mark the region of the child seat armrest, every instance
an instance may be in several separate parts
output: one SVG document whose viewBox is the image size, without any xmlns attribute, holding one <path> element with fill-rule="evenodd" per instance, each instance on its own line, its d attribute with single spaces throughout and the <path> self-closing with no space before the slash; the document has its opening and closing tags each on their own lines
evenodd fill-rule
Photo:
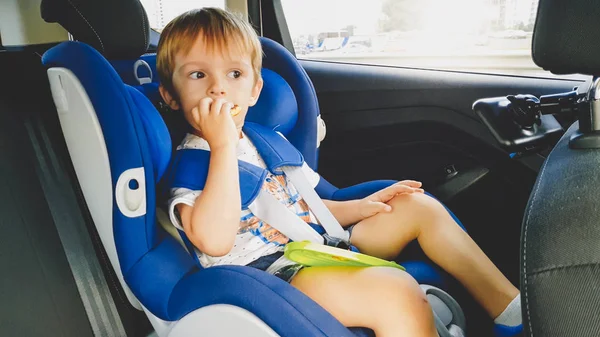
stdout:
<svg viewBox="0 0 600 337">
<path fill-rule="evenodd" d="M 350 200 L 357 199 L 361 199 L 367 196 L 392 185 L 398 181 L 395 180 L 376 180 L 362 183 L 348 187 L 340 189 L 333 193 L 333 200 L 340 201 Z"/>
</svg>

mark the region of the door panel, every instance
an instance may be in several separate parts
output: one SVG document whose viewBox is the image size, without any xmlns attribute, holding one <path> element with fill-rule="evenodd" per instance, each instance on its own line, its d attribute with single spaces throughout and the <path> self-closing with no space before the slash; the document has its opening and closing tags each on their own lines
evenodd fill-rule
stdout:
<svg viewBox="0 0 600 337">
<path fill-rule="evenodd" d="M 503 76 L 429 70 L 409 69 L 394 67 L 359 65 L 313 61 L 301 61 L 316 89 L 323 119 L 327 122 L 328 136 L 321 151 L 338 154 L 338 150 L 348 149 L 347 145 L 342 147 L 336 137 L 353 134 L 358 137 L 360 133 L 383 127 L 402 128 L 403 125 L 422 122 L 432 126 L 439 123 L 444 128 L 453 128 L 474 138 L 473 141 L 483 143 L 500 151 L 490 133 L 471 109 L 473 102 L 479 98 L 521 93 L 540 95 L 569 91 L 574 87 L 587 85 L 585 81 Z M 360 141 L 367 148 L 376 148 L 386 143 L 370 138 Z M 320 161 L 323 170 L 327 168 L 328 156 Z M 441 135 L 446 142 L 453 142 L 452 137 Z M 406 136 L 406 141 L 410 141 L 410 137 Z M 378 132 L 383 137 L 387 136 Z"/>
<path fill-rule="evenodd" d="M 434 189 L 447 178 L 446 168 L 452 165 L 459 171 L 477 167 L 491 168 L 507 160 L 508 154 L 499 148 L 491 134 L 471 109 L 473 102 L 480 98 L 522 93 L 541 95 L 568 91 L 575 87 L 589 85 L 585 81 L 504 76 L 379 66 L 359 65 L 314 61 L 300 61 L 313 81 L 318 97 L 322 116 L 327 124 L 327 139 L 321 144 L 320 173 L 336 185 L 345 186 L 370 179 L 401 179 L 409 177 L 422 180 L 429 188 Z M 339 170 L 350 166 L 353 170 Z"/>
</svg>

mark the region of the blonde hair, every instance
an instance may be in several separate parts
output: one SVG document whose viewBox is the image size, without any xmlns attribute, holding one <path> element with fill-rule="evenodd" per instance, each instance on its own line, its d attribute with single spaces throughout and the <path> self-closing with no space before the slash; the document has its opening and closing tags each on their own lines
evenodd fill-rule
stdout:
<svg viewBox="0 0 600 337">
<path fill-rule="evenodd" d="M 188 11 L 175 18 L 167 24 L 161 33 L 157 51 L 157 71 L 162 85 L 174 98 L 178 99 L 172 80 L 175 65 L 174 60 L 176 55 L 181 52 L 187 54 L 198 37 L 203 38 L 209 51 L 216 49 L 224 51 L 234 45 L 241 52 L 246 52 L 250 54 L 255 80 L 261 78 L 262 56 L 262 50 L 260 42 L 256 33 L 251 25 L 240 17 L 219 8 L 203 8 Z"/>
</svg>

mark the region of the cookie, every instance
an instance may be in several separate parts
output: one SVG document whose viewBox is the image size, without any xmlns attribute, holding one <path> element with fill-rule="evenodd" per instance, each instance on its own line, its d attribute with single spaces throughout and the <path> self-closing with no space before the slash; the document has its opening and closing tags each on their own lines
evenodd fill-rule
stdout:
<svg viewBox="0 0 600 337">
<path fill-rule="evenodd" d="M 237 105 L 234 105 L 234 106 L 230 111 L 231 116 L 237 116 L 241 111 L 241 107 Z"/>
</svg>

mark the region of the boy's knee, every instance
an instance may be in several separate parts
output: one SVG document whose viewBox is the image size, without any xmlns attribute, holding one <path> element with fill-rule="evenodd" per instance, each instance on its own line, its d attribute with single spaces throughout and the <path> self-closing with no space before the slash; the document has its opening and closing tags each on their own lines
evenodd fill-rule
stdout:
<svg viewBox="0 0 600 337">
<path fill-rule="evenodd" d="M 423 193 L 414 193 L 410 194 L 401 194 L 394 197 L 389 203 L 392 207 L 392 212 L 402 213 L 405 217 L 408 214 L 417 219 L 424 220 L 432 220 L 431 218 L 447 213 L 445 207 L 437 200 Z"/>
<path fill-rule="evenodd" d="M 432 310 L 425 293 L 421 289 L 416 281 L 407 273 L 397 269 L 388 268 L 382 267 L 381 270 L 374 271 L 373 283 L 369 285 L 371 289 L 376 289 L 376 294 L 372 300 L 373 305 L 369 310 L 375 320 L 373 326 L 377 327 L 383 325 L 388 325 L 392 322 L 402 321 L 402 318 L 420 321 L 420 325 L 427 326 L 433 323 Z"/>
<path fill-rule="evenodd" d="M 376 283 L 369 285 L 376 291 L 379 296 L 393 305 L 398 304 L 394 302 L 404 303 L 408 301 L 415 305 L 422 305 L 429 306 L 427 298 L 425 294 L 421 289 L 419 285 L 414 278 L 407 273 L 399 269 L 384 267 L 373 267 L 373 275 L 372 280 Z"/>
</svg>

